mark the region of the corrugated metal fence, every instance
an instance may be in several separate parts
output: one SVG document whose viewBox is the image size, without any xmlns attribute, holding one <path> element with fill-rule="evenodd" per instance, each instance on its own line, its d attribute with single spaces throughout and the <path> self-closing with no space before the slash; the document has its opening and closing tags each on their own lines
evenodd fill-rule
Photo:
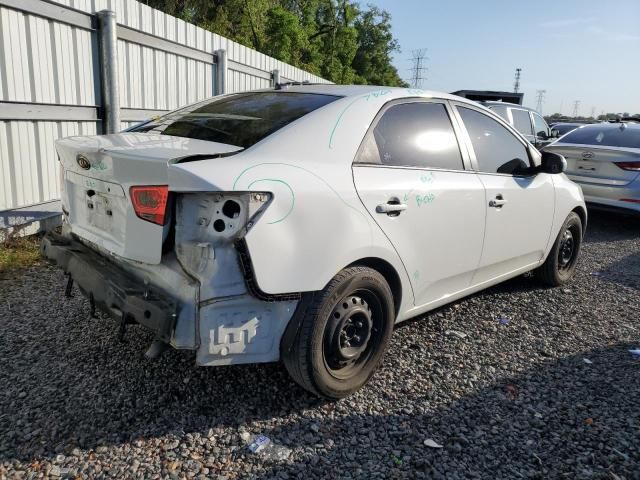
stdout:
<svg viewBox="0 0 640 480">
<path fill-rule="evenodd" d="M 0 211 L 58 199 L 57 163 L 52 141 L 63 136 L 102 133 L 104 116 L 98 26 L 95 13 L 102 10 L 115 10 L 117 23 L 117 55 L 121 129 L 160 113 L 218 94 L 270 87 L 278 74 L 281 81 L 308 81 L 326 83 L 323 79 L 133 0 L 0 0 Z M 226 70 L 216 71 L 218 57 L 224 54 Z"/>
</svg>

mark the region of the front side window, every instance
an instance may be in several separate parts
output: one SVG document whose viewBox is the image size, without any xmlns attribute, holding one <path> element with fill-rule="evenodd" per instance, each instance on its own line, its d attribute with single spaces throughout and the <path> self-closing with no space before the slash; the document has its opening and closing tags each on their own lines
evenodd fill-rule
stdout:
<svg viewBox="0 0 640 480">
<path fill-rule="evenodd" d="M 524 173 L 523 169 L 530 167 L 527 150 L 521 141 L 512 133 L 489 116 L 472 109 L 461 107 L 457 107 L 471 140 L 480 172 L 514 174 Z"/>
<path fill-rule="evenodd" d="M 546 138 L 549 136 L 549 128 L 547 124 L 543 118 L 539 115 L 534 113 L 533 115 L 534 121 L 534 127 L 536 136 Z"/>
<path fill-rule="evenodd" d="M 283 127 L 307 114 L 340 98 L 332 95 L 273 91 L 245 93 L 207 100 L 170 113 L 150 122 L 145 123 L 129 130 L 133 132 L 149 132 L 211 141 L 248 148 Z"/>
<path fill-rule="evenodd" d="M 518 109 L 511 109 L 512 116 L 513 120 L 513 124 L 514 128 L 520 132 L 525 135 L 532 135 L 532 130 L 530 117 L 529 112 L 524 110 Z"/>
<path fill-rule="evenodd" d="M 413 102 L 404 104 L 393 105 L 385 111 L 375 127 L 366 137 L 356 162 L 378 164 L 393 166 L 403 166 L 459 170 L 463 169 L 462 159 L 457 140 L 449 117 L 444 104 L 436 103 Z"/>
</svg>

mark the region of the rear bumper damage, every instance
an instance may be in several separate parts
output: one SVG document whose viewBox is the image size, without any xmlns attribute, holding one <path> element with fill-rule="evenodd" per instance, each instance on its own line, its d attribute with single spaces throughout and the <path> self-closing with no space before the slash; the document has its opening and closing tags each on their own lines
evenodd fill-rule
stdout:
<svg viewBox="0 0 640 480">
<path fill-rule="evenodd" d="M 237 253 L 231 244 L 217 247 L 215 257 L 220 263 L 221 270 L 212 275 L 220 284 L 206 285 L 201 281 L 189 282 L 177 263 L 165 266 L 153 266 L 162 271 L 143 270 L 140 265 L 129 266 L 134 273 L 72 237 L 64 236 L 50 232 L 44 237 L 41 247 L 41 254 L 61 267 L 89 300 L 92 310 L 96 308 L 108 313 L 119 323 L 122 333 L 126 324 L 136 322 L 153 331 L 157 339 L 176 348 L 196 350 L 197 365 L 211 366 L 278 361 L 280 357 L 280 340 L 297 307 L 298 299 L 294 296 L 279 298 L 258 298 L 247 291 L 246 285 L 237 282 L 242 276 L 239 262 L 221 261 L 234 257 Z M 201 291 L 219 294 L 202 300 L 200 296 Z M 222 278 L 231 285 L 223 285 Z"/>
<path fill-rule="evenodd" d="M 154 286 L 146 285 L 122 268 L 75 240 L 50 233 L 42 240 L 41 251 L 42 255 L 53 261 L 65 271 L 88 299 L 93 310 L 97 307 L 106 312 L 119 321 L 122 329 L 128 323 L 136 322 L 146 327 L 155 333 L 159 339 L 167 343 L 171 343 L 181 302 L 168 293 L 160 290 Z"/>
</svg>

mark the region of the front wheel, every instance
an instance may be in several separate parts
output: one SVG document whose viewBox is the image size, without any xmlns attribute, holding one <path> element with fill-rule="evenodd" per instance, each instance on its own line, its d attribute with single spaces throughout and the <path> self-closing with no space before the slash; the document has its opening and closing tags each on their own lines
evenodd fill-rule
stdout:
<svg viewBox="0 0 640 480">
<path fill-rule="evenodd" d="M 582 229 L 582 222 L 579 216 L 575 212 L 571 212 L 565 221 L 547 258 L 542 266 L 535 270 L 536 277 L 545 283 L 552 286 L 559 286 L 565 284 L 574 277 L 579 253 L 581 247 L 583 230 Z"/>
<path fill-rule="evenodd" d="M 357 266 L 347 268 L 338 273 L 321 292 L 311 294 L 301 302 L 294 318 L 288 327 L 281 344 L 281 355 L 288 372 L 297 383 L 310 392 L 329 399 L 338 399 L 348 396 L 363 386 L 373 374 L 381 362 L 391 336 L 395 317 L 393 297 L 389 285 L 380 273 L 370 268 Z"/>
</svg>

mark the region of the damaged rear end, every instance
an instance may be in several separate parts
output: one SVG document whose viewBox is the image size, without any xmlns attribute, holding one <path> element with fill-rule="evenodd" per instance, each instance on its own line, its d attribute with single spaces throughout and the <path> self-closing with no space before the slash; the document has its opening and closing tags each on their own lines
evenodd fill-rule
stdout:
<svg viewBox="0 0 640 480">
<path fill-rule="evenodd" d="M 197 350 L 197 362 L 203 365 L 273 361 L 278 359 L 280 339 L 298 303 L 299 294 L 269 295 L 260 291 L 255 280 L 244 238 L 272 203 L 273 191 L 255 191 L 249 184 L 244 191 L 236 191 L 234 179 L 251 161 L 244 160 L 245 150 L 308 113 L 340 98 L 336 96 L 287 92 L 259 91 L 218 97 L 186 107 L 118 134 L 88 137 L 72 137 L 56 141 L 61 167 L 63 226 L 61 234 L 49 234 L 43 241 L 42 250 L 44 255 L 61 266 L 69 275 L 68 294 L 75 283 L 89 299 L 92 310 L 100 308 L 118 320 L 121 334 L 128 323 L 139 323 L 154 331 L 158 341 L 179 348 Z M 199 166 L 209 180 L 185 167 L 185 163 Z"/>
<path fill-rule="evenodd" d="M 175 166 L 183 162 L 205 160 L 216 162 L 241 151 L 239 147 L 197 140 L 145 134 L 124 133 L 116 135 L 63 139 L 57 145 L 62 170 L 63 224 L 61 233 L 50 232 L 42 242 L 42 254 L 63 268 L 68 275 L 67 295 L 76 284 L 89 300 L 93 317 L 97 308 L 108 313 L 117 320 L 117 328 L 122 336 L 128 324 L 138 323 L 155 332 L 158 341 L 176 348 L 197 350 L 197 362 L 206 365 L 278 360 L 279 339 L 297 304 L 295 295 L 283 299 L 261 294 L 255 285 L 243 238 L 270 204 L 272 196 L 269 192 L 231 191 L 220 168 L 221 185 L 202 185 L 197 178 Z"/>
</svg>

